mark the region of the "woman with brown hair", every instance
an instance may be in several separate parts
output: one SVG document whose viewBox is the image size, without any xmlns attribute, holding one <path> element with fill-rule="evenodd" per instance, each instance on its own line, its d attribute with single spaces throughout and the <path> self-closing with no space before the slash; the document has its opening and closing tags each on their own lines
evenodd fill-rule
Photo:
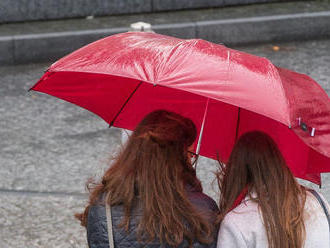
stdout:
<svg viewBox="0 0 330 248">
<path fill-rule="evenodd" d="M 242 135 L 234 147 L 228 162 L 217 175 L 220 189 L 220 214 L 218 218 L 220 225 L 217 247 L 221 248 L 225 247 L 284 248 L 298 248 L 307 247 L 330 248 L 329 225 L 326 214 L 329 210 L 329 206 L 321 195 L 314 196 L 307 188 L 299 185 L 287 166 L 275 142 L 265 133 L 254 131 Z M 323 199 L 324 209 L 321 204 Z M 320 203 L 316 197 L 320 197 Z"/>
<path fill-rule="evenodd" d="M 216 234 L 215 220 L 218 213 L 218 208 L 215 202 L 209 197 L 202 193 L 202 187 L 191 162 L 191 147 L 196 137 L 196 128 L 192 121 L 178 114 L 159 109 L 147 115 L 138 125 L 128 140 L 124 148 L 104 175 L 101 183 L 94 185 L 90 193 L 89 203 L 84 213 L 75 215 L 87 229 L 88 244 L 90 248 L 98 248 L 109 247 L 109 243 L 105 205 L 109 204 L 111 208 L 111 214 L 113 235 L 114 247 L 119 248 L 126 247 L 216 247 Z"/>
</svg>

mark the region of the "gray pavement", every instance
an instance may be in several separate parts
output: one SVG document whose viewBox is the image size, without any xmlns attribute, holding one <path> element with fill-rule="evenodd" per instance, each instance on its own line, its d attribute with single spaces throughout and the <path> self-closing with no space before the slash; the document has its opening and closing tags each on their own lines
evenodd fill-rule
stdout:
<svg viewBox="0 0 330 248">
<path fill-rule="evenodd" d="M 27 91 L 43 73 L 50 63 L 0 67 L 1 82 L 0 97 L 0 167 L 0 247 L 86 247 L 86 240 L 85 231 L 73 217 L 74 212 L 83 210 L 86 200 L 85 182 L 91 177 L 98 178 L 109 163 L 111 157 L 118 148 L 120 137 L 120 131 L 115 128 L 109 129 L 107 124 L 103 120 L 83 109 L 58 99 L 45 95 Z M 277 65 L 311 75 L 330 95 L 330 40 L 323 40 L 297 43 L 287 43 L 242 47 L 238 49 L 269 58 Z M 214 178 L 213 172 L 216 168 L 216 163 L 202 157 L 198 169 L 198 174 L 202 181 L 206 192 L 216 199 L 216 184 L 211 184 Z M 321 190 L 313 186 L 325 195 L 326 199 L 330 202 L 330 174 L 322 176 L 323 186 Z M 273 45 L 279 46 L 279 51 L 274 51 Z"/>
</svg>

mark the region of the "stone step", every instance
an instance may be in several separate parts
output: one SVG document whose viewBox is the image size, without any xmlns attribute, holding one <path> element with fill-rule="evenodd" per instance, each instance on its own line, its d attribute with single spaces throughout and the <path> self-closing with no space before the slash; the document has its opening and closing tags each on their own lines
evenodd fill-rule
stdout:
<svg viewBox="0 0 330 248">
<path fill-rule="evenodd" d="M 330 37 L 330 2 L 310 1 L 294 2 L 262 4 L 221 8 L 177 11 L 143 14 L 102 17 L 90 19 L 78 19 L 51 21 L 21 23 L 0 25 L 0 64 L 12 64 L 47 61 L 53 61 L 71 52 L 76 49 L 96 40 L 116 33 L 128 31 L 130 23 L 141 21 L 151 23 L 155 32 L 182 38 L 202 38 L 217 43 L 222 43 L 229 46 L 254 43 L 317 39 Z"/>
<path fill-rule="evenodd" d="M 169 11 L 187 9 L 221 7 L 231 5 L 240 5 L 258 3 L 277 2 L 282 0 L 56 0 L 58 1 L 50 0 L 0 0 L 0 23 L 20 22 L 25 21 L 62 19 L 92 16 L 101 16 L 125 14 L 147 13 L 163 11 Z"/>
</svg>

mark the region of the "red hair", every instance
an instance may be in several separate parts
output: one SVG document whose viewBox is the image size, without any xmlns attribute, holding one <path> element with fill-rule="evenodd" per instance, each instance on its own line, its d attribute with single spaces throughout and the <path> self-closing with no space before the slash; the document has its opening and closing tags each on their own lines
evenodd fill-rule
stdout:
<svg viewBox="0 0 330 248">
<path fill-rule="evenodd" d="M 109 204 L 113 205 L 122 204 L 125 210 L 124 219 L 121 226 L 127 231 L 129 226 L 131 209 L 135 206 L 134 202 L 138 199 L 143 215 L 139 222 L 137 232 L 139 237 L 146 233 L 149 241 L 156 238 L 173 246 L 177 246 L 185 239 L 191 244 L 196 239 L 203 243 L 211 242 L 212 227 L 193 207 L 187 197 L 185 188 L 188 184 L 197 189 L 202 190 L 200 181 L 196 178 L 196 173 L 187 157 L 187 149 L 194 141 L 196 137 L 196 128 L 192 121 L 175 113 L 162 110 L 158 110 L 149 114 L 141 121 L 132 134 L 124 148 L 109 169 L 105 172 L 101 183 L 95 185 L 91 190 L 89 201 L 89 205 L 93 205 L 97 203 L 103 193 L 110 192 Z M 77 214 L 76 217 L 81 220 L 82 225 L 86 226 L 86 222 L 89 206 L 87 206 L 83 214 Z"/>
</svg>

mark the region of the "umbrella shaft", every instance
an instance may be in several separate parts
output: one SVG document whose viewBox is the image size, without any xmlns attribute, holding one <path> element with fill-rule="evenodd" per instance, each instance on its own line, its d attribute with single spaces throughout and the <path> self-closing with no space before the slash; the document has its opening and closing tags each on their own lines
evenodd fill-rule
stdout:
<svg viewBox="0 0 330 248">
<path fill-rule="evenodd" d="M 207 98 L 206 106 L 205 109 L 202 123 L 200 132 L 198 141 L 196 150 L 196 154 L 199 154 L 201 143 L 204 127 L 205 122 L 207 114 L 208 106 L 209 102 L 209 98 Z"/>
</svg>

